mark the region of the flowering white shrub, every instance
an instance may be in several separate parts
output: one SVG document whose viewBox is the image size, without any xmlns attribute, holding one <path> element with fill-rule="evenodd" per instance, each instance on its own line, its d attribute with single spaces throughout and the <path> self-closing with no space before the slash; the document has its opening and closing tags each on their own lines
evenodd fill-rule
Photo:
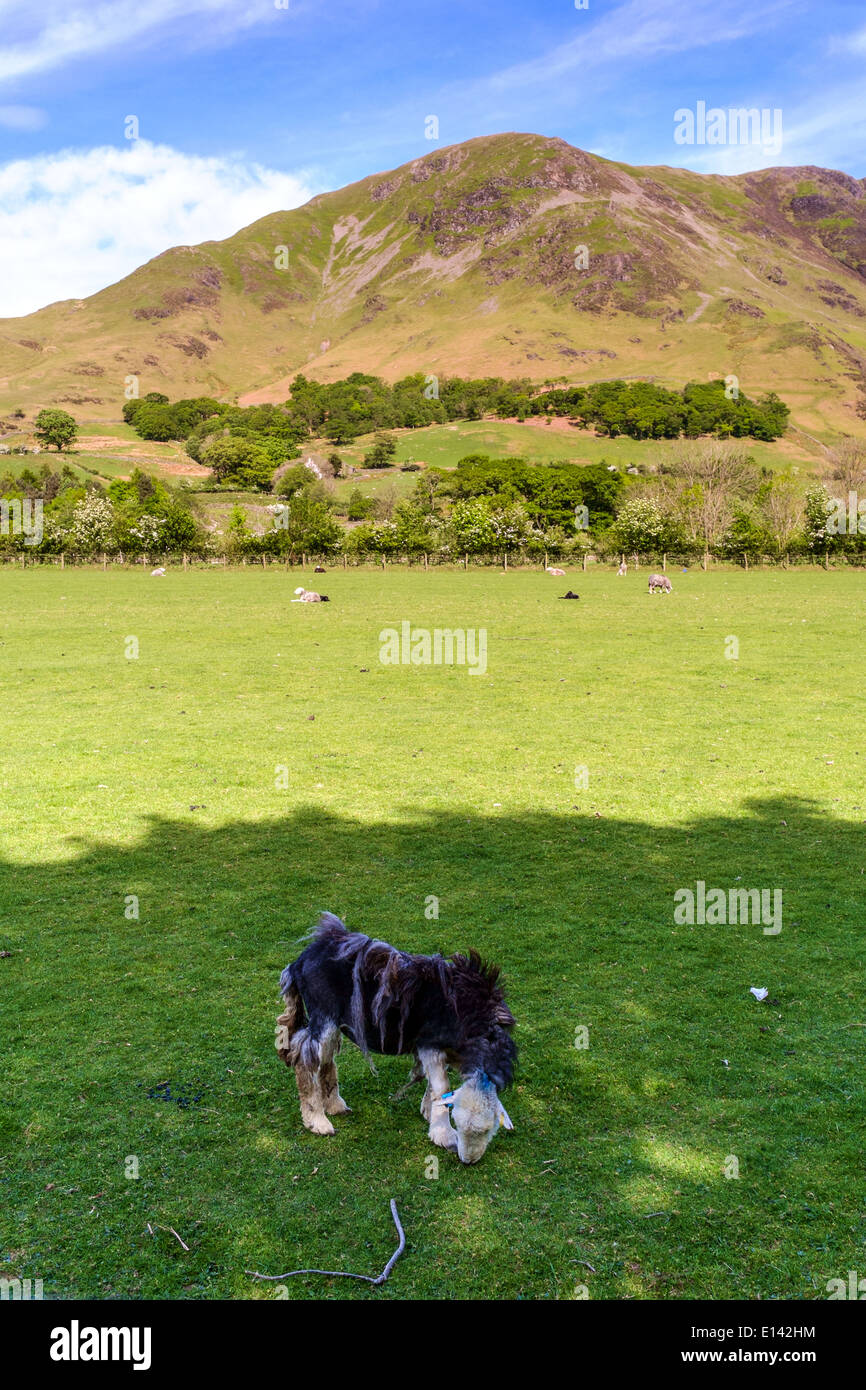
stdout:
<svg viewBox="0 0 866 1390">
<path fill-rule="evenodd" d="M 114 510 L 109 499 L 96 492 L 91 492 L 74 507 L 69 535 L 71 540 L 76 548 L 87 553 L 104 550 L 109 546 L 114 528 Z"/>
</svg>

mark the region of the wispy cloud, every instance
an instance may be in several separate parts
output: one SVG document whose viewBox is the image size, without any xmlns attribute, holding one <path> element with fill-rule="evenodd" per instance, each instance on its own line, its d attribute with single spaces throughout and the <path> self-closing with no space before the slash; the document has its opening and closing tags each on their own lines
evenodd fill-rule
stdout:
<svg viewBox="0 0 866 1390">
<path fill-rule="evenodd" d="M 5 105 L 0 107 L 0 126 L 13 131 L 30 132 L 40 130 L 46 125 L 48 118 L 47 113 L 40 108 L 31 106 L 19 105 Z"/>
<path fill-rule="evenodd" d="M 61 0 L 41 0 L 37 6 L 30 0 L 0 0 L 0 16 L 4 31 L 4 43 L 0 55 L 0 81 L 30 76 L 61 67 L 72 61 L 98 55 L 119 46 L 139 45 L 191 20 L 199 32 L 227 34 L 272 20 L 280 14 L 268 0 L 138 0 L 131 4 L 126 0 L 104 0 L 94 5 L 68 4 Z"/>
<path fill-rule="evenodd" d="M 200 158 L 142 141 L 125 150 L 109 147 L 80 151 L 71 150 L 36 158 L 16 161 L 0 168 L 0 264 L 15 267 L 14 276 L 4 276 L 0 285 L 0 316 L 23 315 L 59 298 L 84 297 L 116 281 L 168 247 L 222 238 L 264 215 L 300 205 L 320 190 L 307 173 L 288 174 L 230 157 Z"/>
<path fill-rule="evenodd" d="M 620 68 L 623 63 L 646 60 L 735 41 L 772 27 L 782 13 L 793 8 L 797 0 L 777 0 L 757 7 L 751 0 L 732 0 L 721 6 L 714 0 L 693 0 L 686 6 L 679 0 L 657 0 L 652 5 L 643 0 L 628 0 L 593 21 L 591 10 L 575 12 L 575 37 L 532 60 L 509 67 L 482 80 L 477 86 L 502 91 L 553 83 L 563 78 L 582 77 L 607 67 Z"/>
<path fill-rule="evenodd" d="M 828 45 L 829 51 L 832 55 L 847 54 L 852 54 L 856 56 L 866 56 L 866 25 L 862 29 L 843 35 L 838 35 L 831 38 Z"/>
</svg>

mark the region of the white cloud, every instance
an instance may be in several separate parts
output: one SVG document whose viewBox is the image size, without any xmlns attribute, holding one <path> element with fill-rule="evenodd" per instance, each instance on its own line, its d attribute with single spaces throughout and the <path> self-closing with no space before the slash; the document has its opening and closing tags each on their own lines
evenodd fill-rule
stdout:
<svg viewBox="0 0 866 1390">
<path fill-rule="evenodd" d="M 84 297 L 112 283 L 171 246 L 224 238 L 266 214 L 300 205 L 320 190 L 305 171 L 291 174 L 248 163 L 235 156 L 202 158 L 141 140 L 126 149 L 103 147 L 84 151 L 71 150 L 0 165 L 0 265 L 8 272 L 0 276 L 0 317 L 23 315 L 59 299 Z"/>
</svg>

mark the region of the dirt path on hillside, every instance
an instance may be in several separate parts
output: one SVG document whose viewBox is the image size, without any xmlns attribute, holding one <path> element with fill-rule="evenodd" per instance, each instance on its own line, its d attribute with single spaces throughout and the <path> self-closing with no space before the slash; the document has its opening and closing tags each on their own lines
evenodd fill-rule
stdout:
<svg viewBox="0 0 866 1390">
<path fill-rule="evenodd" d="M 705 292 L 695 291 L 703 302 L 685 319 L 688 324 L 696 321 L 701 317 L 708 305 L 712 301 L 713 296 Z"/>
</svg>

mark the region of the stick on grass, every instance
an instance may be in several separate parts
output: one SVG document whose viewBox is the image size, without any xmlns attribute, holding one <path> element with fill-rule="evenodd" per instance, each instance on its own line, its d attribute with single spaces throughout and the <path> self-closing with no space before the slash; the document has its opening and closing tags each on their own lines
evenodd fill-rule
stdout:
<svg viewBox="0 0 866 1390">
<path fill-rule="evenodd" d="M 390 1209 L 398 1235 L 398 1246 L 379 1275 L 374 1277 L 351 1272 L 339 1271 L 327 1271 L 316 1269 L 300 1269 L 277 1275 L 268 1275 L 253 1271 L 244 1271 L 248 1275 L 259 1280 L 278 1281 L 299 1275 L 321 1275 L 327 1277 L 349 1277 L 368 1282 L 375 1286 L 384 1284 L 405 1248 L 405 1234 L 399 1219 L 395 1199 L 390 1199 Z"/>
</svg>

